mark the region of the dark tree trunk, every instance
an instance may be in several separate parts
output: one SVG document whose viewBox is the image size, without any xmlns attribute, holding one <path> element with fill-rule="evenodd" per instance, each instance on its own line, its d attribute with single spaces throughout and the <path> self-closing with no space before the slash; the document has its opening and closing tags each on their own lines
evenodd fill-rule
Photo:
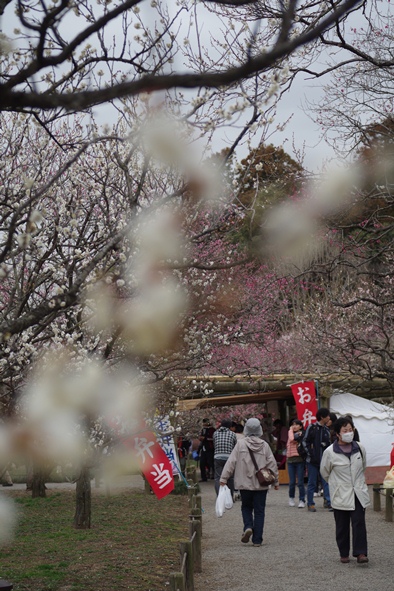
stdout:
<svg viewBox="0 0 394 591">
<path fill-rule="evenodd" d="M 39 468 L 33 470 L 33 475 L 31 483 L 32 498 L 46 497 L 46 483 L 47 471 Z"/>
<path fill-rule="evenodd" d="M 82 467 L 79 478 L 76 482 L 76 506 L 74 518 L 74 527 L 78 529 L 89 529 L 91 526 L 91 484 L 89 467 Z"/>
</svg>

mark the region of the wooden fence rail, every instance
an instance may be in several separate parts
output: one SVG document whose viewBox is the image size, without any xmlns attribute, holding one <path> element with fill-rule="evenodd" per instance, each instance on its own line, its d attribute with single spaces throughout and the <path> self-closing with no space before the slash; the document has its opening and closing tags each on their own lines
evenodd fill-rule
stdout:
<svg viewBox="0 0 394 591">
<path fill-rule="evenodd" d="M 381 511 L 381 496 L 385 495 L 385 520 L 389 522 L 393 522 L 393 493 L 394 489 L 388 488 L 383 488 L 381 484 L 373 484 L 373 507 L 374 511 Z"/>
<path fill-rule="evenodd" d="M 202 526 L 202 510 L 201 495 L 197 495 L 197 488 L 192 480 L 190 480 L 188 492 L 189 496 L 189 505 L 190 511 L 189 516 L 190 520 L 189 524 L 190 540 L 180 542 L 180 572 L 170 573 L 170 591 L 194 591 L 194 573 L 198 573 L 202 571 L 202 553 L 201 548 Z"/>
</svg>

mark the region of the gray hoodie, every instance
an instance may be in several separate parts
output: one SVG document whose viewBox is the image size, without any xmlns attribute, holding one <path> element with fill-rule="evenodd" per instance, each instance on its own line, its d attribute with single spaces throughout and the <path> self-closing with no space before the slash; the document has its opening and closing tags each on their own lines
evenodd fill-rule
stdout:
<svg viewBox="0 0 394 591">
<path fill-rule="evenodd" d="M 240 490 L 265 490 L 269 487 L 260 486 L 256 474 L 256 470 L 249 452 L 249 448 L 253 451 L 257 464 L 259 468 L 265 467 L 269 468 L 274 472 L 276 479 L 274 485 L 279 485 L 277 463 L 269 446 L 266 442 L 259 437 L 253 435 L 237 441 L 237 443 L 226 463 L 221 474 L 220 482 L 226 484 L 228 479 L 234 474 L 234 481 L 235 489 Z"/>
</svg>

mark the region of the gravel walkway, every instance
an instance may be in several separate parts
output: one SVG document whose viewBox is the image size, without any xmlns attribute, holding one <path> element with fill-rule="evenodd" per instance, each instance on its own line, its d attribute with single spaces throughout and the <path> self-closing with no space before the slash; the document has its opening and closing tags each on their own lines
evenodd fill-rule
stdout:
<svg viewBox="0 0 394 591">
<path fill-rule="evenodd" d="M 267 589 L 271 591 L 288 591 L 295 587 L 303 591 L 388 591 L 393 589 L 394 543 L 394 524 L 384 521 L 384 509 L 379 513 L 369 508 L 366 515 L 370 563 L 366 565 L 358 565 L 352 557 L 350 564 L 341 564 L 335 540 L 334 521 L 333 513 L 323 509 L 323 498 L 316 499 L 317 513 L 309 513 L 306 508 L 288 507 L 288 485 L 281 485 L 279 491 L 270 490 L 267 499 L 263 547 L 253 547 L 250 542 L 244 545 L 240 540 L 242 532 L 241 502 L 236 500 L 232 509 L 225 512 L 222 518 L 217 518 L 215 512 L 215 494 L 213 481 L 200 483 L 203 508 L 203 573 L 195 575 L 195 591 L 261 591 Z M 370 493 L 372 502 L 372 487 Z"/>
</svg>

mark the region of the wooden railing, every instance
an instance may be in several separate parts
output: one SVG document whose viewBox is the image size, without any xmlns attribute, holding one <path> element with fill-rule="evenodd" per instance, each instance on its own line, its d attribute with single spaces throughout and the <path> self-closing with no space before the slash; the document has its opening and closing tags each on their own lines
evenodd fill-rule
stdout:
<svg viewBox="0 0 394 591">
<path fill-rule="evenodd" d="M 198 494 L 198 487 L 195 482 L 196 477 L 188 472 L 187 476 L 193 476 L 188 480 L 189 486 L 188 490 L 189 500 L 190 517 L 189 526 L 190 536 L 189 540 L 180 542 L 179 546 L 180 552 L 180 572 L 171 573 L 170 578 L 170 591 L 194 591 L 194 574 L 202 572 L 202 555 L 201 548 L 202 526 L 202 512 L 201 495 Z"/>
<path fill-rule="evenodd" d="M 373 507 L 374 511 L 381 511 L 381 497 L 384 496 L 385 498 L 385 520 L 389 522 L 393 522 L 393 493 L 394 489 L 388 488 L 383 488 L 381 484 L 373 484 Z"/>
</svg>

